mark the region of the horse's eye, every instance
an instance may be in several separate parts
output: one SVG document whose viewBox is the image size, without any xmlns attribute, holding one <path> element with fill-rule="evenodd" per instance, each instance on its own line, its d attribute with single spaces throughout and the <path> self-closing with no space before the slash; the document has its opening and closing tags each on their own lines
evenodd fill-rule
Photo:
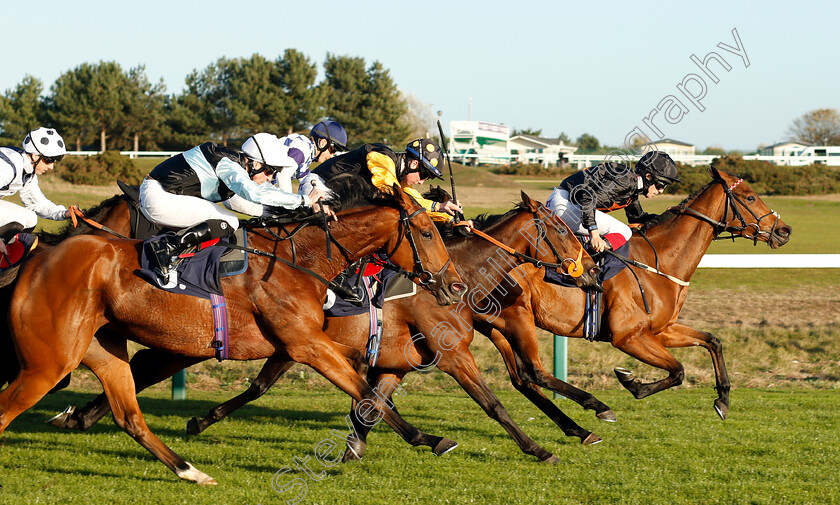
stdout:
<svg viewBox="0 0 840 505">
<path fill-rule="evenodd" d="M 751 195 L 747 197 L 747 201 L 751 203 L 756 201 L 756 197 L 753 195 Z"/>
<path fill-rule="evenodd" d="M 429 231 L 423 231 L 421 234 L 423 238 L 427 239 L 428 240 L 432 239 L 432 233 Z"/>
</svg>

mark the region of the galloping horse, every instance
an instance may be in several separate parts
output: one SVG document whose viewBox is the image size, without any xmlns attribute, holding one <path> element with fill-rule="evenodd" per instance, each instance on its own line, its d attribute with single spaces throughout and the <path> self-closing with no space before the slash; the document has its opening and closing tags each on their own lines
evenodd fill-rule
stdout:
<svg viewBox="0 0 840 505">
<path fill-rule="evenodd" d="M 528 438 L 513 421 L 483 379 L 468 348 L 473 338 L 471 308 L 483 307 L 484 317 L 492 317 L 490 306 L 501 301 L 489 297 L 484 305 L 479 299 L 491 291 L 486 285 L 494 286 L 497 282 L 488 271 L 508 273 L 523 257 L 537 261 L 578 267 L 581 274 L 575 279 L 582 288 L 594 284 L 595 264 L 584 252 L 570 230 L 557 218 L 546 214 L 540 204 L 522 193 L 522 203 L 505 215 L 479 219 L 477 224 L 485 223 L 487 233 L 500 242 L 508 245 L 520 255 L 519 260 L 481 238 L 475 237 L 448 240 L 454 263 L 464 277 L 475 280 L 468 304 L 463 302 L 453 310 L 437 305 L 431 296 L 421 291 L 414 296 L 386 302 L 384 312 L 384 328 L 378 365 L 368 373 L 378 377 L 378 393 L 390 395 L 397 383 L 389 377 L 401 379 L 408 372 L 433 365 L 452 376 L 485 411 L 505 428 L 523 451 L 545 461 L 556 461 L 555 457 Z M 188 424 L 188 433 L 197 434 L 246 403 L 259 397 L 293 364 L 289 360 L 271 357 L 246 392 L 212 410 L 204 420 L 193 418 Z M 166 378 L 185 365 L 183 358 L 154 351 L 140 351 L 131 361 L 137 389 L 141 389 Z M 334 341 L 350 348 L 364 350 L 368 339 L 369 323 L 367 315 L 327 318 L 324 330 Z M 101 395 L 84 408 L 67 413 L 51 421 L 55 426 L 88 429 L 109 410 L 106 399 Z M 360 458 L 364 451 L 364 439 L 358 438 L 352 442 L 345 459 Z M 600 437 L 581 429 L 580 438 L 585 444 L 599 442 Z M 354 414 L 355 432 L 367 432 Z M 507 298 L 496 291 L 495 296 Z M 573 263 L 565 258 L 577 258 Z"/>
<path fill-rule="evenodd" d="M 720 342 L 713 334 L 682 325 L 677 320 L 688 293 L 688 283 L 712 241 L 726 233 L 757 242 L 766 242 L 773 250 L 787 243 L 792 231 L 740 177 L 710 167 L 711 181 L 677 206 L 668 210 L 633 234 L 628 255 L 630 259 L 652 266 L 675 279 L 634 267 L 627 268 L 604 284 L 604 311 L 598 340 L 607 342 L 644 363 L 667 371 L 669 376 L 650 383 L 641 383 L 626 369 L 616 367 L 615 372 L 621 384 L 638 399 L 681 384 L 685 369 L 666 348 L 699 346 L 709 351 L 715 371 L 717 397 L 713 406 L 722 420 L 728 413 L 730 384 Z M 519 326 L 501 329 L 477 323 L 476 330 L 489 336 L 506 357 L 506 363 L 516 362 L 519 366 L 508 371 L 519 380 L 564 394 L 564 384 L 545 371 L 539 358 L 537 333 L 518 330 L 530 326 L 532 317 L 539 327 L 555 334 L 583 338 L 584 294 L 579 290 L 560 287 L 545 282 L 541 270 L 525 265 L 518 268 L 524 293 L 503 312 L 506 321 L 516 320 L 516 313 L 521 314 Z"/>
<path fill-rule="evenodd" d="M 32 406 L 69 372 L 83 362 L 102 382 L 117 424 L 181 478 L 203 484 L 216 484 L 215 480 L 188 463 L 159 440 L 147 427 L 139 408 L 127 356 L 127 339 L 164 351 L 201 360 L 215 355 L 208 338 L 214 333 L 207 300 L 163 292 L 135 275 L 141 245 L 137 241 L 78 235 L 29 260 L 21 270 L 10 307 L 9 323 L 20 360 L 20 373 L 0 395 L 0 434 L 18 414 Z M 374 392 L 347 360 L 342 350 L 322 330 L 325 287 L 310 275 L 287 264 L 294 256 L 291 241 L 281 241 L 263 230 L 250 229 L 248 243 L 272 256 L 253 258 L 246 274 L 222 279 L 230 323 L 230 359 L 245 360 L 277 356 L 312 367 L 356 400 L 368 402 L 399 435 L 412 445 L 427 445 L 440 455 L 457 445 L 450 440 L 425 434 L 407 423 Z M 384 248 L 394 263 L 416 273 L 441 304 L 458 303 L 466 289 L 454 269 L 437 231 L 423 209 L 395 186 L 396 197 L 362 195 L 356 186 L 357 203 L 365 206 L 344 210 L 330 227 L 334 242 L 341 245 L 342 255 L 330 262 L 323 251 L 324 231 L 306 226 L 297 233 L 298 248 L 297 265 L 328 279 L 335 277 L 354 260 Z"/>
</svg>

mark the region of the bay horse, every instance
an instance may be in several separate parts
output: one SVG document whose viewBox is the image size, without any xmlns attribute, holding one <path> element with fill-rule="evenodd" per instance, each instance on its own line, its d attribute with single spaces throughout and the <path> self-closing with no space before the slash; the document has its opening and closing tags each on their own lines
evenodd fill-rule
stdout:
<svg viewBox="0 0 840 505">
<path fill-rule="evenodd" d="M 81 235 L 69 239 L 27 261 L 20 270 L 9 310 L 9 323 L 21 369 L 12 383 L 0 393 L 0 434 L 18 414 L 31 407 L 66 375 L 81 363 L 91 369 L 103 384 L 116 424 L 181 478 L 203 484 L 216 484 L 215 480 L 180 457 L 150 431 L 139 408 L 128 360 L 127 339 L 174 354 L 201 360 L 214 356 L 215 350 L 208 344 L 213 331 L 209 300 L 163 292 L 137 276 L 140 241 Z M 376 394 L 347 360 L 341 349 L 322 330 L 326 287 L 312 276 L 286 264 L 293 258 L 291 243 L 261 229 L 249 229 L 249 245 L 272 255 L 255 257 L 246 273 L 222 279 L 230 324 L 230 359 L 243 360 L 277 356 L 310 366 L 356 400 L 367 402 L 408 444 L 429 446 L 438 455 L 458 445 L 449 439 L 425 434 L 406 422 Z M 362 205 L 342 212 L 329 229 L 343 253 L 331 262 L 325 257 L 323 229 L 304 227 L 297 234 L 297 265 L 328 279 L 334 278 L 354 260 L 385 248 L 394 264 L 419 275 L 441 305 L 457 303 L 466 291 L 433 224 L 420 206 L 395 186 L 395 196 L 361 194 L 361 186 L 356 186 L 354 205 Z"/>
<path fill-rule="evenodd" d="M 494 244 L 476 236 L 464 239 L 447 240 L 453 261 L 462 277 L 475 279 L 468 303 L 462 301 L 454 311 L 438 306 L 432 297 L 422 291 L 411 297 L 389 301 L 385 305 L 381 357 L 370 375 L 378 377 L 379 393 L 392 393 L 390 376 L 401 378 L 408 372 L 433 365 L 453 377 L 478 404 L 510 434 L 523 451 L 545 461 L 556 461 L 555 457 L 528 438 L 514 422 L 483 379 L 468 348 L 472 340 L 472 307 L 478 307 L 481 296 L 490 293 L 488 287 L 499 283 L 489 271 L 510 270 L 517 264 Z M 597 268 L 562 221 L 546 212 L 540 204 L 523 193 L 521 203 L 506 215 L 477 219 L 477 225 L 487 225 L 486 233 L 526 257 L 539 261 L 569 265 L 567 258 L 578 258 L 582 274 L 575 279 L 582 288 L 594 284 Z M 270 357 L 246 392 L 213 409 L 205 419 L 192 418 L 188 424 L 188 433 L 197 434 L 246 403 L 260 397 L 293 363 L 280 357 Z M 187 365 L 182 358 L 151 350 L 138 351 L 132 361 L 132 370 L 138 390 L 160 381 Z M 369 319 L 364 315 L 327 318 L 324 330 L 336 342 L 363 353 L 368 340 Z M 70 410 L 50 421 L 57 427 L 87 429 L 108 412 L 108 404 L 103 394 L 83 408 Z M 358 437 L 350 442 L 347 459 L 359 459 L 364 451 L 364 441 Z M 581 428 L 579 435 L 584 444 L 597 443 L 601 438 Z M 362 433 L 364 424 L 353 413 L 354 431 Z M 493 317 L 484 307 L 485 317 Z M 442 323 L 447 323 L 442 334 Z"/>
<path fill-rule="evenodd" d="M 792 230 L 740 177 L 710 167 L 711 181 L 676 207 L 671 208 L 633 233 L 628 254 L 630 259 L 652 266 L 684 283 L 676 282 L 662 275 L 630 266 L 604 283 L 602 324 L 596 340 L 610 343 L 616 348 L 646 364 L 667 371 L 668 376 L 650 383 L 641 383 L 629 370 L 617 367 L 614 371 L 620 383 L 638 400 L 680 384 L 684 378 L 684 366 L 666 349 L 686 347 L 703 347 L 710 353 L 715 372 L 715 410 L 722 420 L 728 414 L 730 384 L 720 340 L 710 333 L 692 328 L 678 322 L 678 317 L 688 294 L 688 283 L 712 241 L 727 233 L 727 238 L 743 237 L 756 243 L 764 242 L 774 250 L 788 243 Z M 516 327 L 502 329 L 478 322 L 475 329 L 491 338 L 505 358 L 505 362 L 518 364 L 508 372 L 523 382 L 563 393 L 563 384 L 546 372 L 540 359 L 537 334 L 530 331 L 530 319 L 535 320 L 537 326 L 554 334 L 583 339 L 584 295 L 580 290 L 561 287 L 544 281 L 542 272 L 527 265 L 518 268 L 523 292 L 512 305 L 503 310 L 506 322 L 516 320 L 512 313 L 523 313 Z"/>
</svg>

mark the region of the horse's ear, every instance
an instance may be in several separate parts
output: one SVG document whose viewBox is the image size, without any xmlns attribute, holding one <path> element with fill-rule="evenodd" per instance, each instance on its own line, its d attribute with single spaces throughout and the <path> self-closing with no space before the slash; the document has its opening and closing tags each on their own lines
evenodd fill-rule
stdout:
<svg viewBox="0 0 840 505">
<path fill-rule="evenodd" d="M 533 199 L 523 191 L 521 191 L 521 197 L 522 203 L 528 207 L 532 212 L 536 212 L 541 206 L 539 202 Z"/>
<path fill-rule="evenodd" d="M 718 170 L 714 165 L 715 164 L 710 164 L 709 169 L 709 173 L 712 178 L 716 180 L 722 178 Z"/>
<path fill-rule="evenodd" d="M 393 193 L 401 207 L 405 209 L 409 209 L 413 206 L 413 201 L 408 194 L 406 194 L 398 183 L 393 183 L 392 187 Z"/>
</svg>

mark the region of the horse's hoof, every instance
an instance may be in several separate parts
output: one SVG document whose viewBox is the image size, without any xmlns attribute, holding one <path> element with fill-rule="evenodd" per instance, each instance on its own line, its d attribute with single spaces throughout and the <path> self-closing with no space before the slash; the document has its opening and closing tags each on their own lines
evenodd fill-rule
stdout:
<svg viewBox="0 0 840 505">
<path fill-rule="evenodd" d="M 63 411 L 51 418 L 46 421 L 45 422 L 59 428 L 67 428 L 68 421 L 72 415 L 75 411 L 76 407 L 75 405 L 68 405 Z"/>
<path fill-rule="evenodd" d="M 207 479 L 201 481 L 197 481 L 197 485 L 202 486 L 218 485 L 218 482 L 214 479 L 213 478 L 208 476 Z"/>
<path fill-rule="evenodd" d="M 602 438 L 594 433 L 590 433 L 586 438 L 582 440 L 582 444 L 585 445 L 593 445 L 602 442 Z"/>
<path fill-rule="evenodd" d="M 633 374 L 632 370 L 627 369 L 622 367 L 615 367 L 614 372 L 619 379 L 620 380 L 632 380 Z"/>
<path fill-rule="evenodd" d="M 714 403 L 714 407 L 721 420 L 725 420 L 727 416 L 729 407 L 727 403 L 717 398 Z"/>
<path fill-rule="evenodd" d="M 551 455 L 550 457 L 545 459 L 541 461 L 542 463 L 551 464 L 555 464 L 559 463 L 559 459 L 555 455 Z"/>
<path fill-rule="evenodd" d="M 617 418 L 613 411 L 610 409 L 605 411 L 597 413 L 596 417 L 603 421 L 610 422 L 616 422 Z"/>
<path fill-rule="evenodd" d="M 359 461 L 361 458 L 353 451 L 348 447 L 348 448 L 345 452 L 342 458 L 342 462 L 346 463 L 347 462 L 355 461 Z"/>
<path fill-rule="evenodd" d="M 186 430 L 187 435 L 198 435 L 203 431 L 200 427 L 200 421 L 196 416 L 187 421 Z"/>
<path fill-rule="evenodd" d="M 443 438 L 433 449 L 433 453 L 438 456 L 441 456 L 449 452 L 457 447 L 458 443 L 454 441 L 447 438 Z"/>
</svg>

